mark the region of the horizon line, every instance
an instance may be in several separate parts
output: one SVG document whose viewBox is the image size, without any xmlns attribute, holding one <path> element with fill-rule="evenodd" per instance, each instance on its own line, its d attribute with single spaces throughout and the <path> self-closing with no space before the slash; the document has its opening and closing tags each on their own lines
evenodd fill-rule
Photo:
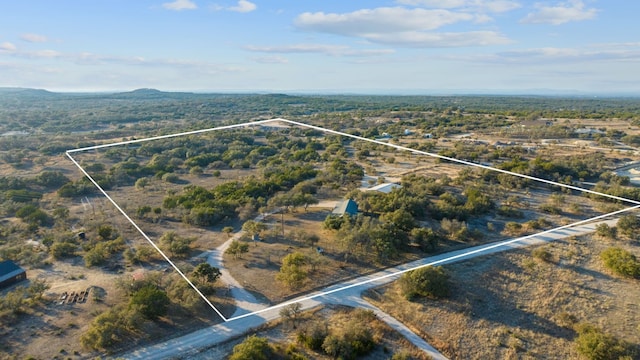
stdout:
<svg viewBox="0 0 640 360">
<path fill-rule="evenodd" d="M 37 87 L 12 86 L 0 86 L 0 95 L 2 90 L 28 91 L 29 90 L 44 91 L 55 94 L 89 94 L 93 95 L 116 94 L 123 94 L 146 90 L 169 94 L 191 94 L 196 95 L 219 94 L 239 94 L 257 95 L 274 94 L 297 95 L 339 95 L 348 96 L 352 95 L 377 96 L 531 96 L 554 97 L 602 97 L 606 98 L 615 97 L 627 97 L 631 98 L 640 97 L 640 90 L 620 91 L 598 91 L 567 89 L 436 89 L 169 89 L 163 90 L 153 87 L 143 87 L 128 89 L 60 89 Z"/>
</svg>

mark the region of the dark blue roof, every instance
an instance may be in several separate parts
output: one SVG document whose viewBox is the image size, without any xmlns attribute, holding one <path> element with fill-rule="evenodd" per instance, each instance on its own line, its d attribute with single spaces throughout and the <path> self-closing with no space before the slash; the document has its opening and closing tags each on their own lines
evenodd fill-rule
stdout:
<svg viewBox="0 0 640 360">
<path fill-rule="evenodd" d="M 350 199 L 347 199 L 342 202 L 337 204 L 332 213 L 334 214 L 341 215 L 347 214 L 350 215 L 356 215 L 358 212 L 358 206 L 356 202 Z"/>
<path fill-rule="evenodd" d="M 0 276 L 7 274 L 8 274 L 17 270 L 22 270 L 22 268 L 10 260 L 8 260 L 0 262 Z"/>
</svg>

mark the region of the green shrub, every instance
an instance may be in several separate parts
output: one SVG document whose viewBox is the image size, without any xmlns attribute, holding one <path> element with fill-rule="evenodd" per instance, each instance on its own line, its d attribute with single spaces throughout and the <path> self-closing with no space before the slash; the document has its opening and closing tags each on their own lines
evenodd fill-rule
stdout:
<svg viewBox="0 0 640 360">
<path fill-rule="evenodd" d="M 410 353 L 404 350 L 401 351 L 396 353 L 391 357 L 391 360 L 409 360 L 413 359 L 413 358 Z"/>
<path fill-rule="evenodd" d="M 399 283 L 405 297 L 409 300 L 419 296 L 423 297 L 442 298 L 449 296 L 449 277 L 441 267 L 424 267 L 406 273 L 400 278 Z"/>
<path fill-rule="evenodd" d="M 295 345 L 291 343 L 292 344 L 289 344 L 285 350 L 286 358 L 288 360 L 308 360 L 304 355 L 298 352 L 298 350 Z"/>
<path fill-rule="evenodd" d="M 552 255 L 548 250 L 546 247 L 539 247 L 532 250 L 532 256 L 537 259 L 546 262 L 550 262 L 552 259 Z"/>
<path fill-rule="evenodd" d="M 617 228 L 615 227 L 610 227 L 607 223 L 603 223 L 596 226 L 596 234 L 599 236 L 610 239 L 615 239 L 617 235 Z"/>
<path fill-rule="evenodd" d="M 354 359 L 359 356 L 366 355 L 372 350 L 375 345 L 371 331 L 365 324 L 358 321 L 353 321 L 347 324 L 347 327 L 342 334 L 331 334 L 326 337 L 322 345 L 322 349 L 329 355 L 341 359 Z"/>
<path fill-rule="evenodd" d="M 522 224 L 515 222 L 507 222 L 505 225 L 504 232 L 510 234 L 514 234 L 519 233 L 522 229 Z"/>
<path fill-rule="evenodd" d="M 178 175 L 173 173 L 166 173 L 162 175 L 162 179 L 164 182 L 173 183 L 178 183 L 181 181 Z"/>
<path fill-rule="evenodd" d="M 86 253 L 83 258 L 84 258 L 85 266 L 89 267 L 101 265 L 106 261 L 106 253 L 99 244 Z"/>
<path fill-rule="evenodd" d="M 335 230 L 339 230 L 345 222 L 347 218 L 345 217 L 341 217 L 330 214 L 325 219 L 323 225 L 325 229 Z"/>
<path fill-rule="evenodd" d="M 321 351 L 323 343 L 325 339 L 329 334 L 329 330 L 327 324 L 319 321 L 315 321 L 307 326 L 297 334 L 298 341 L 305 345 L 309 349 L 317 351 Z"/>
<path fill-rule="evenodd" d="M 101 265 L 105 263 L 108 259 L 120 251 L 124 248 L 124 240 L 120 237 L 113 240 L 108 241 L 104 241 L 96 243 L 91 248 L 89 244 L 84 248 L 86 252 L 84 256 L 85 265 L 88 267 Z"/>
<path fill-rule="evenodd" d="M 636 215 L 632 214 L 628 214 L 622 216 L 617 223 L 617 228 L 620 233 L 629 237 L 634 237 L 636 233 L 636 230 L 640 228 L 640 219 Z"/>
<path fill-rule="evenodd" d="M 55 242 L 50 248 L 50 252 L 52 256 L 56 259 L 61 259 L 67 257 L 71 257 L 76 255 L 77 245 L 69 242 Z"/>
<path fill-rule="evenodd" d="M 581 324 L 576 327 L 578 335 L 575 342 L 578 352 L 590 360 L 631 359 L 638 355 L 631 345 L 612 336 L 603 332 L 599 329 L 589 324 Z"/>
<path fill-rule="evenodd" d="M 543 218 L 539 218 L 539 219 L 527 221 L 525 224 L 528 228 L 536 230 L 542 229 L 551 225 L 547 220 Z"/>
<path fill-rule="evenodd" d="M 606 267 L 613 271 L 615 273 L 626 277 L 635 278 L 640 278 L 640 263 L 633 254 L 623 249 L 615 247 L 611 247 L 603 251 L 600 255 Z"/>
<path fill-rule="evenodd" d="M 112 226 L 108 224 L 103 224 L 98 227 L 97 231 L 99 236 L 104 240 L 110 240 L 114 239 L 118 236 L 117 234 L 117 230 Z"/>
<path fill-rule="evenodd" d="M 307 270 L 303 266 L 309 262 L 306 256 L 300 252 L 294 252 L 285 256 L 282 260 L 282 265 L 279 272 L 276 276 L 277 279 L 282 282 L 290 288 L 295 289 L 301 287 L 307 278 L 308 274 Z"/>
<path fill-rule="evenodd" d="M 242 342 L 233 348 L 233 354 L 229 358 L 229 360 L 269 360 L 275 358 L 275 352 L 268 342 L 266 338 L 259 337 L 252 335 Z"/>
<path fill-rule="evenodd" d="M 500 215 L 505 217 L 518 218 L 523 218 L 525 214 L 521 211 L 513 208 L 509 206 L 504 205 L 499 207 L 497 211 L 498 215 Z"/>
<path fill-rule="evenodd" d="M 134 293 L 131 298 L 129 304 L 129 308 L 137 308 L 143 316 L 151 320 L 155 320 L 157 318 L 166 314 L 167 312 L 170 301 L 166 292 L 151 285 L 147 285 Z"/>
<path fill-rule="evenodd" d="M 353 356 L 350 348 L 348 348 L 348 344 L 342 340 L 339 336 L 331 334 L 332 335 L 327 336 L 323 342 L 322 347 L 325 353 L 331 356 L 336 359 L 339 358 L 349 358 L 349 359 Z"/>
<path fill-rule="evenodd" d="M 375 343 L 373 339 L 373 335 L 369 327 L 368 327 L 363 323 L 353 323 L 353 322 L 348 325 L 344 335 L 344 339 L 348 342 L 355 356 L 359 356 L 364 355 L 368 353 L 372 350 L 375 345 Z"/>
<path fill-rule="evenodd" d="M 121 308 L 116 307 L 110 309 L 94 318 L 90 324 L 88 329 L 84 331 L 80 338 L 80 342 L 85 348 L 99 350 L 107 350 L 114 347 L 120 343 L 129 340 L 132 334 L 130 331 L 135 330 L 136 325 L 140 324 L 141 320 L 136 312 L 130 312 Z"/>
<path fill-rule="evenodd" d="M 539 206 L 539 210 L 543 212 L 548 213 L 554 215 L 558 215 L 562 213 L 562 210 L 558 207 L 554 205 L 550 204 L 543 204 Z"/>
</svg>

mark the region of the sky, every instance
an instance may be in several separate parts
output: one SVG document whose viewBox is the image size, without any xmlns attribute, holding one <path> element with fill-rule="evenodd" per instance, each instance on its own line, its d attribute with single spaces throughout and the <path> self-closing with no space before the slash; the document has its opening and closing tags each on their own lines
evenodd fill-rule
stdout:
<svg viewBox="0 0 640 360">
<path fill-rule="evenodd" d="M 334 0 L 313 1 L 292 0 L 0 0 L 0 87 L 26 87 L 62 91 L 125 91 L 141 88 L 154 88 L 167 91 L 234 92 L 438 94 L 457 93 L 498 93 L 640 94 L 640 2 L 625 0 L 560 0 L 538 1 L 510 0 Z"/>
</svg>

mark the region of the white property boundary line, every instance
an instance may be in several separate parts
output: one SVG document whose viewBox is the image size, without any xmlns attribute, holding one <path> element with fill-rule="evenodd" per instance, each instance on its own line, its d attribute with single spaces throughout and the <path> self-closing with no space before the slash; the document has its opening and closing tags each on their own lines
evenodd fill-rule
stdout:
<svg viewBox="0 0 640 360">
<path fill-rule="evenodd" d="M 473 254 L 514 243 L 541 235 L 573 227 L 604 218 L 640 208 L 640 201 L 624 198 L 574 186 L 492 167 L 428 152 L 413 149 L 399 145 L 379 141 L 303 123 L 281 118 L 271 119 L 224 126 L 134 140 L 124 141 L 68 150 L 65 154 L 96 187 L 134 227 L 161 255 L 217 314 L 226 322 L 243 318 L 286 306 L 293 303 L 316 298 L 380 280 L 393 277 L 416 269 L 440 264 Z M 527 179 L 609 198 L 636 205 L 624 209 L 601 215 L 530 235 L 497 243 L 484 248 L 475 250 L 411 268 L 384 275 L 335 289 L 322 292 L 275 305 L 267 308 L 227 319 L 188 278 L 115 201 L 107 193 L 75 159 L 71 154 L 87 151 L 148 141 L 200 134 L 215 131 L 266 124 L 271 122 L 281 122 L 317 130 L 326 133 L 334 134 L 410 152 L 462 164 L 499 172 Z"/>
</svg>

